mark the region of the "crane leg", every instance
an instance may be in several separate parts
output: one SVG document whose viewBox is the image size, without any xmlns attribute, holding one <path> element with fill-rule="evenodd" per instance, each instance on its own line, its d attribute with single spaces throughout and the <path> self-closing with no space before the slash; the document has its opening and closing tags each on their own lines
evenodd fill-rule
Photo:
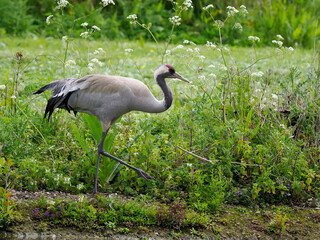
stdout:
<svg viewBox="0 0 320 240">
<path fill-rule="evenodd" d="M 113 160 L 117 161 L 122 164 L 134 170 L 142 177 L 147 180 L 151 179 L 155 180 L 155 178 L 151 176 L 147 173 L 142 170 L 131 165 L 116 157 L 106 152 L 103 148 L 104 141 L 108 132 L 109 128 L 107 131 L 103 132 L 101 141 L 100 142 L 98 146 L 98 156 L 97 161 L 96 174 L 94 184 L 94 189 L 92 195 L 92 196 L 96 194 L 97 192 L 97 186 L 98 174 L 100 159 L 100 155 L 103 155 Z"/>
</svg>

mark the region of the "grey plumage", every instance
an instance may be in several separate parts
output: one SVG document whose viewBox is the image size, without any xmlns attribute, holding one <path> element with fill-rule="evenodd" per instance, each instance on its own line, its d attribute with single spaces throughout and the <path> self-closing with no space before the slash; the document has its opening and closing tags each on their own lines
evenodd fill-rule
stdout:
<svg viewBox="0 0 320 240">
<path fill-rule="evenodd" d="M 112 124 L 122 115 L 131 111 L 140 111 L 152 113 L 156 113 L 163 112 L 171 106 L 172 102 L 172 94 L 164 79 L 167 78 L 175 78 L 189 82 L 177 73 L 171 65 L 161 65 L 156 70 L 154 74 L 154 78 L 162 90 L 164 95 L 164 99 L 160 101 L 156 99 L 145 84 L 136 79 L 118 76 L 101 75 L 97 74 L 85 76 L 77 79 L 71 78 L 54 81 L 44 86 L 33 94 L 39 94 L 47 90 L 52 90 L 53 94 L 48 101 L 46 108 L 44 117 L 48 116 L 48 120 L 56 108 L 66 109 L 69 112 L 73 110 L 75 114 L 78 112 L 82 112 L 96 116 L 102 125 L 103 135 L 98 147 L 98 156 L 95 183 L 93 194 L 97 193 L 97 182 L 99 163 L 101 154 L 119 162 L 133 169 L 141 176 L 147 180 L 155 179 L 140 169 L 134 167 L 111 155 L 104 151 L 103 144 L 108 131 Z"/>
</svg>

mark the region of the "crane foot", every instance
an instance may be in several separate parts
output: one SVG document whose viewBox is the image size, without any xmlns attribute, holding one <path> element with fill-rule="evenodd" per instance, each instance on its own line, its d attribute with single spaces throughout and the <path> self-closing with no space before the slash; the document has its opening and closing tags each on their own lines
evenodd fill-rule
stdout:
<svg viewBox="0 0 320 240">
<path fill-rule="evenodd" d="M 136 169 L 136 172 L 142 177 L 147 180 L 151 179 L 154 180 L 155 180 L 155 178 L 151 176 L 147 173 L 143 171 L 140 169 Z"/>
</svg>

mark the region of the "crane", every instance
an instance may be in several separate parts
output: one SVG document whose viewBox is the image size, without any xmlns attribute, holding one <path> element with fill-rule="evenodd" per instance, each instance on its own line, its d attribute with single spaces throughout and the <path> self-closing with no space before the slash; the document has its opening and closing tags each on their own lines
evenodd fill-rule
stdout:
<svg viewBox="0 0 320 240">
<path fill-rule="evenodd" d="M 54 81 L 40 88 L 33 94 L 40 94 L 47 90 L 52 90 L 53 94 L 49 99 L 45 110 L 44 119 L 48 114 L 48 121 L 56 108 L 66 109 L 68 112 L 73 111 L 74 113 L 81 112 L 96 116 L 102 126 L 102 138 L 98 145 L 98 153 L 95 178 L 94 181 L 93 197 L 97 192 L 97 184 L 100 159 L 101 155 L 105 156 L 122 164 L 136 171 L 138 175 L 147 180 L 155 178 L 147 173 L 106 152 L 103 148 L 103 144 L 109 130 L 119 117 L 131 111 L 139 111 L 151 113 L 159 113 L 165 111 L 171 106 L 173 99 L 172 93 L 165 81 L 166 78 L 175 78 L 189 83 L 189 81 L 176 72 L 172 66 L 163 64 L 158 67 L 154 73 L 154 79 L 160 87 L 164 96 L 163 100 L 157 100 L 146 85 L 140 81 L 135 79 L 126 77 L 95 74 L 86 76 L 79 78 L 70 78 Z"/>
</svg>

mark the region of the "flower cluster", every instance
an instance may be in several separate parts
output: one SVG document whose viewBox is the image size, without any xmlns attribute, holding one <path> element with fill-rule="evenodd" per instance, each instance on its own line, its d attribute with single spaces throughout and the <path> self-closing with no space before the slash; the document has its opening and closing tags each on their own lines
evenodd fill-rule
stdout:
<svg viewBox="0 0 320 240">
<path fill-rule="evenodd" d="M 240 13 L 242 16 L 246 16 L 248 13 L 247 8 L 246 10 L 246 6 L 242 5 L 240 7 Z"/>
<path fill-rule="evenodd" d="M 272 40 L 272 44 L 273 43 L 277 45 L 278 45 L 279 48 L 281 48 L 283 44 L 283 42 L 279 40 L 278 41 L 276 40 Z"/>
<path fill-rule="evenodd" d="M 228 17 L 232 17 L 239 12 L 237 9 L 231 6 L 228 6 L 227 9 L 227 15 Z"/>
<path fill-rule="evenodd" d="M 101 30 L 98 26 L 94 25 L 90 28 L 92 29 L 87 30 L 89 29 L 87 28 L 89 24 L 87 22 L 83 22 L 81 25 L 81 26 L 86 28 L 86 31 L 81 33 L 80 36 L 80 37 L 85 38 L 87 38 L 96 31 L 101 31 Z"/>
<path fill-rule="evenodd" d="M 130 15 L 126 18 L 130 20 L 130 24 L 136 24 L 137 22 L 138 17 L 137 16 L 136 14 L 131 14 L 133 15 Z"/>
<path fill-rule="evenodd" d="M 54 17 L 54 15 L 50 15 L 46 18 L 46 22 L 49 26 L 50 22 L 51 24 L 50 19 Z"/>
<path fill-rule="evenodd" d="M 62 9 L 66 7 L 69 3 L 67 0 L 58 0 L 57 4 L 58 4 L 57 8 L 60 9 Z"/>
<path fill-rule="evenodd" d="M 181 23 L 181 18 L 178 16 L 174 16 L 170 18 L 169 17 L 170 22 L 174 25 L 179 26 Z"/>
<path fill-rule="evenodd" d="M 0 90 L 3 90 L 7 87 L 5 85 L 0 85 Z"/>
<path fill-rule="evenodd" d="M 97 55 L 102 53 L 106 53 L 105 52 L 102 48 L 99 48 L 93 52 L 95 53 L 93 54 Z"/>
<path fill-rule="evenodd" d="M 115 5 L 114 1 L 112 0 L 101 0 L 101 3 L 103 7 L 105 7 L 111 4 Z"/>
<path fill-rule="evenodd" d="M 241 31 L 243 30 L 243 28 L 241 24 L 239 23 L 235 23 L 233 27 L 233 28 L 238 30 Z"/>
<path fill-rule="evenodd" d="M 210 10 L 208 9 L 213 8 L 215 7 L 211 4 L 210 4 L 205 7 L 203 7 L 203 10 Z"/>
<path fill-rule="evenodd" d="M 186 10 L 190 8 L 193 8 L 192 4 L 192 0 L 185 0 L 182 5 L 183 5 L 183 9 Z"/>
<path fill-rule="evenodd" d="M 89 32 L 85 31 L 86 32 L 82 32 L 80 35 L 80 37 L 85 38 L 85 39 L 89 37 Z"/>
<path fill-rule="evenodd" d="M 250 41 L 254 43 L 255 42 L 260 42 L 260 38 L 256 36 L 249 36 L 248 38 Z"/>
<path fill-rule="evenodd" d="M 255 72 L 251 73 L 251 76 L 254 77 L 261 77 L 265 74 L 261 71 L 257 71 L 259 72 Z"/>
<path fill-rule="evenodd" d="M 209 47 L 216 48 L 216 45 L 209 41 L 207 41 L 206 46 Z"/>
<path fill-rule="evenodd" d="M 93 25 L 92 28 L 94 31 L 101 31 L 101 29 L 95 25 Z"/>
</svg>

